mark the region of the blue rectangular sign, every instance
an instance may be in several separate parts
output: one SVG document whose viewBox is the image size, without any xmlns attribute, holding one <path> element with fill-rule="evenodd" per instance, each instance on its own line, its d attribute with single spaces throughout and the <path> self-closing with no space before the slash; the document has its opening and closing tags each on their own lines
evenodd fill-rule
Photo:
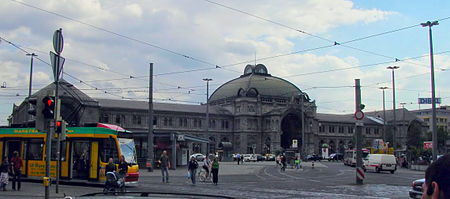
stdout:
<svg viewBox="0 0 450 199">
<path fill-rule="evenodd" d="M 418 98 L 418 104 L 432 104 L 432 98 Z M 435 98 L 436 105 L 437 104 L 441 104 L 441 98 Z"/>
</svg>

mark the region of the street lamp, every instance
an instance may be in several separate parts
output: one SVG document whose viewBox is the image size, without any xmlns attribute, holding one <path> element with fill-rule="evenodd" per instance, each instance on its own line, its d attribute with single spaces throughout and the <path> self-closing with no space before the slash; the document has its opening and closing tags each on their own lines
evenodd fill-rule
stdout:
<svg viewBox="0 0 450 199">
<path fill-rule="evenodd" d="M 206 103 L 206 134 L 208 134 L 210 122 L 209 121 L 209 81 L 213 81 L 212 80 L 211 78 L 204 78 L 203 81 L 206 81 L 207 85 Z"/>
<path fill-rule="evenodd" d="M 396 110 L 395 93 L 395 75 L 394 71 L 400 67 L 398 66 L 389 66 L 386 68 L 392 70 L 392 78 L 393 102 L 393 144 L 394 150 L 396 147 Z"/>
<path fill-rule="evenodd" d="M 435 91 L 434 68 L 433 52 L 432 37 L 432 31 L 431 27 L 434 25 L 439 25 L 438 21 L 434 21 L 434 22 L 427 21 L 426 23 L 422 23 L 420 24 L 424 27 L 429 27 L 429 34 L 430 52 L 431 72 L 431 79 L 432 99 L 432 157 L 434 161 L 437 159 L 437 144 L 438 146 L 437 137 L 436 114 L 436 110 Z"/>
<path fill-rule="evenodd" d="M 32 90 L 32 81 L 33 65 L 33 58 L 38 55 L 34 54 L 36 53 L 28 53 L 25 55 L 30 56 L 31 56 L 30 70 L 29 87 L 28 98 L 32 97 L 31 96 Z M 28 115 L 29 119 L 33 119 L 31 115 Z M 29 108 L 31 108 L 31 104 L 27 104 L 29 105 Z"/>
<path fill-rule="evenodd" d="M 383 129 L 384 127 L 383 132 L 383 142 L 384 142 L 388 141 L 386 139 L 386 118 L 385 103 L 385 89 L 388 89 L 388 87 L 379 87 L 379 89 L 381 89 L 383 93 Z"/>
</svg>

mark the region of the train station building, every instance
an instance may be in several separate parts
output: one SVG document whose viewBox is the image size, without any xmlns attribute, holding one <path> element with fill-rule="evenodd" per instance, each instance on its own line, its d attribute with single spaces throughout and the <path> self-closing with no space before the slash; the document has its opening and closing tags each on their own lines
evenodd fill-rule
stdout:
<svg viewBox="0 0 450 199">
<path fill-rule="evenodd" d="M 293 144 L 296 140 L 298 150 L 304 141 L 306 154 L 319 154 L 322 146 L 327 146 L 330 152 L 341 152 L 353 146 L 355 123 L 353 114 L 342 115 L 317 113 L 317 107 L 314 99 L 310 98 L 308 94 L 289 81 L 271 75 L 266 67 L 262 64 L 246 66 L 242 75 L 225 83 L 216 89 L 209 97 L 209 121 L 206 121 L 207 104 L 197 105 L 154 102 L 154 106 L 155 157 L 158 157 L 162 150 L 177 150 L 177 165 L 184 165 L 190 154 L 223 152 L 234 153 L 256 153 L 260 154 L 271 153 L 294 148 Z M 81 126 L 91 123 L 108 123 L 118 125 L 132 132 L 136 144 L 138 160 L 143 163 L 147 154 L 148 116 L 148 102 L 144 101 L 121 100 L 115 99 L 93 99 L 66 81 L 62 80 L 60 88 L 62 102 L 61 115 L 72 126 Z M 398 149 L 405 148 L 407 132 L 413 128 L 422 129 L 424 121 L 405 109 L 399 109 L 396 116 Z M 382 138 L 384 133 L 383 112 L 368 112 L 363 120 L 363 136 L 369 144 L 371 140 Z M 27 114 L 28 105 L 25 99 L 21 105 L 14 105 L 9 121 L 10 126 L 23 127 L 34 125 Z M 43 95 L 55 87 L 51 84 L 32 95 Z M 392 110 L 388 110 L 386 119 L 388 126 L 392 124 L 393 117 Z"/>
</svg>

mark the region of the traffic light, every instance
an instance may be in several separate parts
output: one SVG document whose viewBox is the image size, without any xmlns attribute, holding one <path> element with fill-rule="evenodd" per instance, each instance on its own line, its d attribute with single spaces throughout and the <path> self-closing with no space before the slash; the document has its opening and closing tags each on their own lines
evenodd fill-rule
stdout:
<svg viewBox="0 0 450 199">
<path fill-rule="evenodd" d="M 66 134 L 67 128 L 66 130 L 67 123 L 63 120 L 58 120 L 56 123 L 56 133 L 59 137 L 60 135 L 60 140 L 65 140 L 66 136 Z"/>
<path fill-rule="evenodd" d="M 365 106 L 364 104 L 360 104 L 360 110 L 362 110 L 366 107 Z"/>
<path fill-rule="evenodd" d="M 47 96 L 42 99 L 42 103 L 44 104 L 43 108 L 42 113 L 44 117 L 44 118 L 49 119 L 55 118 L 54 117 L 55 99 L 55 97 L 51 96 Z"/>
<path fill-rule="evenodd" d="M 29 106 L 28 113 L 34 117 L 35 124 L 35 128 L 39 131 L 44 131 L 45 129 L 46 123 L 44 117 L 43 119 L 42 110 L 43 108 L 41 103 L 37 103 L 42 100 L 41 97 L 30 97 L 27 99 Z"/>
</svg>

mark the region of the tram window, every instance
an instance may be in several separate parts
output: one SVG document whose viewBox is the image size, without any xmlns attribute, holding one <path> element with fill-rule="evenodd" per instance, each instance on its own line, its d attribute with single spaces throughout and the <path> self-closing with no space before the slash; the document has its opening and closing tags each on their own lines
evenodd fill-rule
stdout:
<svg viewBox="0 0 450 199">
<path fill-rule="evenodd" d="M 113 158 L 114 162 L 118 162 L 118 152 L 115 140 L 111 138 L 109 139 L 102 139 L 101 143 L 100 144 L 100 148 L 99 153 L 100 151 L 100 157 L 102 162 L 108 162 L 108 160 L 111 156 Z"/>
<path fill-rule="evenodd" d="M 39 139 L 31 139 L 28 144 L 27 155 L 27 159 L 30 160 L 42 160 L 43 156 L 43 150 L 44 144 L 43 140 Z"/>
<path fill-rule="evenodd" d="M 52 141 L 51 146 L 52 150 L 51 151 L 51 160 L 54 161 L 52 160 L 56 161 L 57 159 L 57 143 L 56 141 Z M 61 143 L 61 152 L 60 150 L 61 157 L 61 161 L 65 161 L 66 155 L 66 142 L 64 141 L 59 142 Z"/>
</svg>

